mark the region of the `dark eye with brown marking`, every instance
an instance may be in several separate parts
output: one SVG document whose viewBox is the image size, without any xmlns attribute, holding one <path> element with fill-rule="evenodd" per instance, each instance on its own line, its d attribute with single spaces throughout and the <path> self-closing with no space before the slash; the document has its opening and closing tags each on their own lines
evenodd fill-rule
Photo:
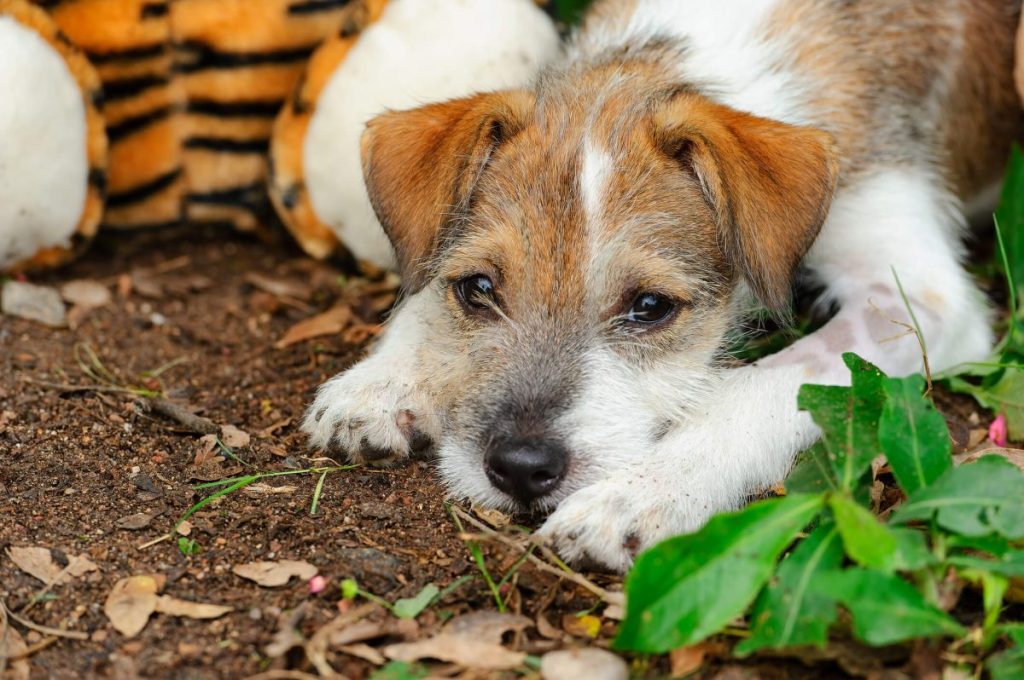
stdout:
<svg viewBox="0 0 1024 680">
<path fill-rule="evenodd" d="M 625 322 L 636 326 L 653 326 L 665 322 L 674 314 L 677 308 L 677 303 L 670 298 L 656 293 L 644 292 L 637 296 L 624 316 Z"/>
<path fill-rule="evenodd" d="M 488 276 L 481 274 L 473 274 L 457 280 L 454 284 L 454 291 L 460 303 L 468 313 L 476 313 L 492 311 L 492 307 L 498 303 L 494 283 Z"/>
</svg>

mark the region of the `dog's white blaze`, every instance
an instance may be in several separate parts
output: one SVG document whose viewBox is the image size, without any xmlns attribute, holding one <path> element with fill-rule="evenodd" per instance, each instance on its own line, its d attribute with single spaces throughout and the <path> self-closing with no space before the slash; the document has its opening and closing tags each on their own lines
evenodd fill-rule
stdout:
<svg viewBox="0 0 1024 680">
<path fill-rule="evenodd" d="M 579 190 L 584 210 L 590 256 L 592 264 L 597 258 L 601 242 L 604 202 L 609 177 L 613 167 L 613 160 L 609 154 L 588 137 L 584 143 L 582 151 L 582 165 L 578 179 Z"/>
</svg>

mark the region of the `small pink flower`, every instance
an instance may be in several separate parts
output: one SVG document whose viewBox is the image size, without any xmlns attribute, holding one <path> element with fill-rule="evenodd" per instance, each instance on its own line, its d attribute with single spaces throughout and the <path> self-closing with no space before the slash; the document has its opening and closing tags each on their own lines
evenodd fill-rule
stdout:
<svg viewBox="0 0 1024 680">
<path fill-rule="evenodd" d="M 989 427 L 988 436 L 992 443 L 1000 447 L 1006 447 L 1008 439 L 1008 429 L 1005 415 L 999 414 L 992 422 Z"/>
<path fill-rule="evenodd" d="M 308 583 L 309 591 L 312 594 L 316 594 L 322 592 L 326 587 L 327 581 L 322 575 L 316 575 L 311 578 Z"/>
</svg>

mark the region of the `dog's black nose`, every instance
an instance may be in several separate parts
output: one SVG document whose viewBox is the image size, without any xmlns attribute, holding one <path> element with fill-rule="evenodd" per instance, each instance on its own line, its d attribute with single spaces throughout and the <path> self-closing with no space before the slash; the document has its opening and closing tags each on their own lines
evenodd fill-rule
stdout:
<svg viewBox="0 0 1024 680">
<path fill-rule="evenodd" d="M 512 496 L 522 503 L 526 504 L 552 491 L 564 476 L 567 464 L 567 455 L 564 449 L 556 443 L 548 441 L 535 441 L 529 442 L 520 441 L 495 447 L 485 457 L 485 467 L 487 476 L 496 487 Z"/>
</svg>

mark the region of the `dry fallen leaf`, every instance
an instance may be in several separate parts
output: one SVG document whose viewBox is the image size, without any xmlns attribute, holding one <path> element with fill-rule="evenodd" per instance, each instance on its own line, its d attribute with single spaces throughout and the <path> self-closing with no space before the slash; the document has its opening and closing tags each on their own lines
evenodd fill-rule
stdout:
<svg viewBox="0 0 1024 680">
<path fill-rule="evenodd" d="M 1024 472 L 1024 450 L 1018 449 L 994 447 L 990 447 L 973 452 L 960 459 L 960 464 L 972 463 L 984 456 L 995 455 L 1002 457 L 1019 468 Z"/>
<path fill-rule="evenodd" d="M 251 439 L 249 434 L 233 425 L 221 425 L 221 440 L 226 447 L 233 449 L 248 447 Z"/>
<path fill-rule="evenodd" d="M 80 279 L 70 281 L 62 285 L 60 289 L 60 294 L 66 302 L 84 309 L 91 309 L 105 306 L 113 300 L 110 290 L 104 285 L 94 280 Z"/>
<path fill-rule="evenodd" d="M 501 638 L 506 632 L 522 630 L 532 624 L 527 617 L 503 613 L 482 611 L 459 616 L 448 623 L 439 635 L 424 640 L 389 645 L 382 650 L 385 657 L 395 660 L 410 662 L 430 658 L 458 664 L 466 667 L 493 670 L 505 670 L 515 668 L 522 664 L 527 654 L 509 650 L 501 645 Z"/>
<path fill-rule="evenodd" d="M 251 580 L 264 587 L 276 587 L 285 585 L 294 575 L 305 582 L 318 573 L 318 568 L 308 562 L 292 560 L 281 560 L 279 561 L 260 561 L 234 566 L 232 572 L 245 579 Z"/>
<path fill-rule="evenodd" d="M 66 325 L 65 307 L 58 290 L 51 288 L 17 281 L 9 280 L 0 289 L 0 309 L 5 314 L 38 322 L 51 327 L 62 327 Z"/>
<path fill-rule="evenodd" d="M 116 630 L 126 637 L 132 638 L 143 630 L 149 618 L 156 609 L 160 584 L 155 576 L 140 575 L 125 578 L 118 581 L 109 593 L 104 605 L 104 612 Z"/>
<path fill-rule="evenodd" d="M 271 495 L 292 494 L 299 488 L 294 485 L 286 484 L 278 486 L 274 486 L 264 483 L 258 482 L 246 486 L 241 491 L 248 495 Z"/>
<path fill-rule="evenodd" d="M 54 553 L 49 549 L 41 547 L 12 547 L 7 550 L 8 555 L 15 564 L 20 569 L 46 584 L 66 584 L 86 573 L 98 570 L 98 566 L 85 556 L 68 556 L 66 566 L 61 566 L 54 558 Z"/>
<path fill-rule="evenodd" d="M 568 634 L 576 637 L 594 639 L 600 633 L 601 625 L 601 621 L 598 617 L 591 615 L 578 616 L 574 614 L 565 614 L 562 619 L 562 627 Z"/>
<path fill-rule="evenodd" d="M 195 619 L 214 619 L 233 611 L 233 607 L 188 601 L 163 595 L 157 598 L 155 606 L 156 612 L 179 617 L 185 617 Z"/>
<path fill-rule="evenodd" d="M 306 301 L 312 296 L 312 288 L 298 281 L 285 279 L 276 279 L 254 272 L 246 272 L 244 280 L 257 288 L 273 295 L 280 297 L 291 298 Z"/>
<path fill-rule="evenodd" d="M 28 648 L 21 635 L 13 627 L 5 626 L 0 635 L 0 660 L 8 660 L 27 653 Z M 27 658 L 18 658 L 17 660 L 9 661 L 5 670 L 0 673 L 0 680 L 30 680 L 30 665 Z"/>
<path fill-rule="evenodd" d="M 116 526 L 121 529 L 132 530 L 139 530 L 148 527 L 154 518 L 161 513 L 137 513 L 135 514 L 126 516 L 117 521 Z"/>
<path fill-rule="evenodd" d="M 670 677 L 674 679 L 688 676 L 700 669 L 704 664 L 709 651 L 709 646 L 706 642 L 674 649 L 670 653 Z"/>
<path fill-rule="evenodd" d="M 217 435 L 213 434 L 207 434 L 199 438 L 198 443 L 198 449 L 193 461 L 193 466 L 200 466 L 218 457 L 218 452 Z"/>
<path fill-rule="evenodd" d="M 628 668 L 625 661 L 611 652 L 599 648 L 592 647 L 587 648 L 550 651 L 541 658 L 541 675 L 544 680 L 562 680 L 566 678 L 585 678 L 589 680 L 627 680 L 629 676 Z"/>
<path fill-rule="evenodd" d="M 281 349 L 297 343 L 317 337 L 338 334 L 349 324 L 353 317 L 351 308 L 344 305 L 338 305 L 320 314 L 304 320 L 292 326 L 276 344 L 274 348 Z"/>
<path fill-rule="evenodd" d="M 553 640 L 562 640 L 565 636 L 564 632 L 553 626 L 543 614 L 538 614 L 536 618 L 536 627 L 539 634 L 543 637 Z"/>
<path fill-rule="evenodd" d="M 455 636 L 443 633 L 431 638 L 415 642 L 401 643 L 389 645 L 382 650 L 385 657 L 396 661 L 414 662 L 423 659 L 435 659 L 457 664 L 465 667 L 492 670 L 511 670 L 520 666 L 526 658 L 525 652 L 515 652 L 495 644 L 467 637 Z M 577 676 L 563 675 L 557 677 L 564 678 Z"/>
</svg>

